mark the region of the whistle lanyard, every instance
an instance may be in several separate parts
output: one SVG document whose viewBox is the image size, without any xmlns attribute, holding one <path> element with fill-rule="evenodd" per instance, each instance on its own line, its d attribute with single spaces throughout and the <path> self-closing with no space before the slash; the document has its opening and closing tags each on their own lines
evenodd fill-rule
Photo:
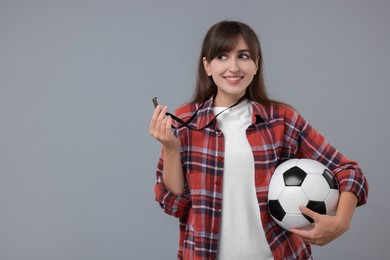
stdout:
<svg viewBox="0 0 390 260">
<path fill-rule="evenodd" d="M 202 108 L 205 102 L 204 100 L 202 103 L 196 111 L 187 121 L 183 121 L 183 120 L 168 112 L 167 111 L 166 115 L 171 117 L 172 119 L 181 124 L 182 125 L 178 127 L 172 126 L 172 128 L 177 129 L 184 126 L 191 130 L 200 131 L 200 129 L 196 129 L 192 127 L 189 125 L 195 118 L 200 109 Z M 242 102 L 243 100 L 247 98 L 247 97 L 248 96 L 244 95 L 234 104 L 224 109 L 216 115 L 215 116 L 204 128 L 208 127 L 210 125 L 215 121 L 217 117 L 225 111 L 236 106 Z"/>
</svg>

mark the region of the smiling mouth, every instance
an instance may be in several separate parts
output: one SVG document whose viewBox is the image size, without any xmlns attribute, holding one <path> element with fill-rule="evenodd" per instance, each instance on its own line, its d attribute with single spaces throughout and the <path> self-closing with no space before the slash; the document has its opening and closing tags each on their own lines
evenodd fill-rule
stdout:
<svg viewBox="0 0 390 260">
<path fill-rule="evenodd" d="M 241 80 L 241 79 L 245 78 L 242 76 L 227 76 L 223 77 L 226 81 L 233 84 L 235 83 L 239 83 Z"/>
</svg>

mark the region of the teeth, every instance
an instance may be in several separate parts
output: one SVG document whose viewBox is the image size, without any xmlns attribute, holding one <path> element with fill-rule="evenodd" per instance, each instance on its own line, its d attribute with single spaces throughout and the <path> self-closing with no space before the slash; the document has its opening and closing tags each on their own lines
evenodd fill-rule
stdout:
<svg viewBox="0 0 390 260">
<path fill-rule="evenodd" d="M 241 77 L 226 77 L 226 79 L 233 81 L 235 81 L 241 79 Z"/>
</svg>

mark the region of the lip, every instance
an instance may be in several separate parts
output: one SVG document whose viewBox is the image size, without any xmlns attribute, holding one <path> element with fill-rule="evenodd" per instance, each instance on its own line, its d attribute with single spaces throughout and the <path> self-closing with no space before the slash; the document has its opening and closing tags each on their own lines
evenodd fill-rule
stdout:
<svg viewBox="0 0 390 260">
<path fill-rule="evenodd" d="M 243 78 L 245 77 L 243 76 L 238 76 L 234 75 L 236 76 L 224 76 L 223 78 L 230 84 L 236 84 L 240 83 Z"/>
</svg>

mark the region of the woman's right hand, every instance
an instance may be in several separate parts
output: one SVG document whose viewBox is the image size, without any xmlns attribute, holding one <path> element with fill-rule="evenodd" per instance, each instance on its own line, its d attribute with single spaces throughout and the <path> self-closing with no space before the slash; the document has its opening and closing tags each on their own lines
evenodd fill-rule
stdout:
<svg viewBox="0 0 390 260">
<path fill-rule="evenodd" d="M 168 107 L 159 105 L 155 108 L 150 124 L 150 135 L 152 136 L 157 140 L 163 145 L 165 149 L 178 149 L 180 146 L 180 140 L 173 135 L 172 128 L 172 119 L 170 116 L 166 116 L 167 108 Z"/>
<path fill-rule="evenodd" d="M 164 152 L 163 159 L 163 180 L 165 187 L 175 195 L 180 196 L 184 193 L 185 181 L 179 148 L 180 146 L 180 139 L 175 137 L 172 131 L 172 119 L 170 116 L 166 116 L 167 108 L 166 106 L 160 106 L 160 105 L 155 108 L 150 124 L 150 134 L 163 145 Z"/>
</svg>

